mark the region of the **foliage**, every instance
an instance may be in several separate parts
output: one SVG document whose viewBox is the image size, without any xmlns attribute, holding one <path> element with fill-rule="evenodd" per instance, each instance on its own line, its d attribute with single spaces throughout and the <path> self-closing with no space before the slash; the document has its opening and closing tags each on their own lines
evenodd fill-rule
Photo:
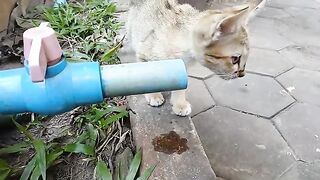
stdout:
<svg viewBox="0 0 320 180">
<path fill-rule="evenodd" d="M 65 55 L 73 60 L 94 60 L 103 58 L 104 62 L 111 63 L 116 63 L 117 59 L 114 48 L 117 47 L 114 42 L 117 32 L 120 28 L 121 24 L 117 22 L 115 16 L 116 8 L 115 4 L 105 0 L 89 0 L 85 3 L 73 2 L 61 5 L 57 8 L 53 8 L 45 9 L 43 19 L 46 21 L 50 22 L 51 26 L 57 33 L 61 43 L 68 47 L 65 50 Z"/>
<path fill-rule="evenodd" d="M 75 141 L 75 143 L 68 144 L 61 148 L 54 146 L 54 144 L 46 143 L 43 140 L 33 137 L 29 131 L 24 127 L 18 123 L 13 119 L 13 122 L 21 133 L 25 135 L 29 140 L 24 143 L 16 144 L 9 147 L 4 148 L 0 149 L 3 154 L 7 154 L 16 153 L 24 151 L 26 147 L 32 146 L 33 149 L 35 149 L 35 154 L 31 160 L 27 164 L 23 169 L 22 175 L 20 176 L 20 180 L 29 180 L 27 179 L 35 180 L 40 178 L 41 175 L 43 179 L 46 179 L 46 170 L 58 160 L 63 153 L 82 153 L 86 155 L 92 156 L 96 155 L 94 153 L 95 145 L 98 135 L 97 136 L 98 131 L 94 129 L 92 125 L 87 125 L 87 131 L 84 131 Z M 139 168 L 141 163 L 142 155 L 142 151 L 138 150 L 131 163 L 128 174 L 126 176 L 125 180 L 134 180 L 138 173 Z M 96 174 L 96 179 L 101 180 L 112 180 L 112 176 L 110 171 L 107 166 L 104 162 L 100 160 L 96 160 L 96 166 L 95 170 Z M 14 169 L 8 165 L 8 163 L 0 159 L 0 179 L 6 179 L 11 174 L 13 174 L 19 171 L 19 169 Z M 156 166 L 154 165 L 146 170 L 137 180 L 146 180 L 150 177 Z M 124 177 L 122 174 L 121 177 Z"/>
<path fill-rule="evenodd" d="M 126 176 L 120 175 L 120 177 L 127 177 L 124 179 L 119 179 L 122 180 L 135 180 L 133 179 L 140 180 L 148 180 L 154 170 L 156 166 L 156 165 L 149 167 L 143 174 L 143 175 L 137 178 L 134 178 L 137 176 L 139 167 L 140 167 L 142 157 L 142 153 L 141 148 L 135 155 L 131 163 L 128 174 L 124 175 Z M 96 166 L 96 173 L 97 179 L 102 180 L 108 180 L 112 177 L 110 177 L 111 174 L 109 170 L 104 162 L 98 162 Z"/>
<path fill-rule="evenodd" d="M 12 167 L 6 162 L 0 159 L 0 180 L 13 176 L 20 175 L 20 180 L 35 179 L 46 179 L 46 172 L 48 168 L 58 163 L 63 154 L 75 153 L 79 153 L 93 160 L 96 165 L 95 172 L 96 179 L 108 180 L 113 178 L 107 164 L 101 158 L 100 154 L 104 149 L 105 143 L 108 139 L 109 128 L 129 115 L 124 107 L 112 106 L 105 102 L 100 104 L 92 105 L 88 110 L 77 117 L 75 123 L 80 131 L 78 136 L 73 142 L 66 144 L 59 144 L 52 142 L 47 142 L 34 136 L 28 129 L 33 126 L 41 127 L 44 117 L 40 116 L 33 116 L 32 121 L 26 127 L 19 124 L 13 118 L 13 122 L 21 133 L 26 136 L 26 141 L 22 142 L 6 147 L 0 149 L 0 156 L 5 155 L 22 153 L 28 151 L 34 152 L 28 163 L 21 167 Z M 40 22 L 44 20 L 49 22 L 51 26 L 57 33 L 60 42 L 64 50 L 64 55 L 70 60 L 83 60 L 90 61 L 97 60 L 101 63 L 113 64 L 119 62 L 116 54 L 121 45 L 122 40 L 116 43 L 115 38 L 120 27 L 122 25 L 115 20 L 116 5 L 107 0 L 86 0 L 83 4 L 70 0 L 68 4 L 63 4 L 56 8 L 42 8 L 43 13 L 42 17 L 35 16 L 36 18 L 31 19 L 17 18 L 17 24 L 21 27 L 30 28 L 31 26 L 38 26 Z M 132 161 L 129 169 L 129 173 L 120 177 L 126 177 L 125 180 L 134 180 L 137 176 L 141 161 L 142 153 L 140 149 Z M 147 180 L 151 175 L 156 166 L 152 166 L 144 172 L 137 180 Z"/>
</svg>

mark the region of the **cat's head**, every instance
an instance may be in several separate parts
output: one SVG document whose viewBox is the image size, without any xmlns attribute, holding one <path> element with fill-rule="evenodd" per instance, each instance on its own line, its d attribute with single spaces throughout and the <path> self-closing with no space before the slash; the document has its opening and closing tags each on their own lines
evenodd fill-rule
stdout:
<svg viewBox="0 0 320 180">
<path fill-rule="evenodd" d="M 203 12 L 193 27 L 192 36 L 192 42 L 194 54 L 201 64 L 207 67 L 224 79 L 229 79 L 245 76 L 245 67 L 249 51 L 248 36 L 247 31 L 245 28 L 245 24 L 249 15 L 250 7 L 245 5 L 246 6 L 239 6 L 222 10 L 208 10 Z"/>
</svg>

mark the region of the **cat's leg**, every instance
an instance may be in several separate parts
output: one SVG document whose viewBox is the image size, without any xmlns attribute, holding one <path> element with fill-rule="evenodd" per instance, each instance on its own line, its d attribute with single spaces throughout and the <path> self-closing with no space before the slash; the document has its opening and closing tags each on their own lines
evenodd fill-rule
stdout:
<svg viewBox="0 0 320 180">
<path fill-rule="evenodd" d="M 144 94 L 145 97 L 149 105 L 155 107 L 161 106 L 164 102 L 165 100 L 162 94 L 160 93 L 152 93 L 148 94 Z"/>
<path fill-rule="evenodd" d="M 190 114 L 191 112 L 191 105 L 186 99 L 186 90 L 180 90 L 178 91 L 172 91 L 171 98 L 170 103 L 171 101 L 172 107 L 172 109 L 175 114 L 181 116 L 186 116 Z"/>
</svg>

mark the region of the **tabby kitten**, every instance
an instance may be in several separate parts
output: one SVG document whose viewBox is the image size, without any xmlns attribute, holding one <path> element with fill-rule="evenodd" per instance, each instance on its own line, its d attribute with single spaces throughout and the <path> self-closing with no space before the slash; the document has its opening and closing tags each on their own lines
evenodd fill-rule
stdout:
<svg viewBox="0 0 320 180">
<path fill-rule="evenodd" d="M 213 71 L 221 77 L 225 79 L 230 79 L 245 76 L 245 67 L 248 56 L 249 50 L 248 34 L 246 28 L 246 22 L 253 7 L 248 5 L 244 5 L 220 10 L 208 10 L 200 12 L 187 4 L 179 4 L 174 0 L 131 0 L 127 23 L 126 24 L 128 36 L 136 53 L 136 57 L 138 61 L 148 61 L 179 58 L 184 59 L 187 67 L 192 66 L 194 60 Z M 191 114 L 191 105 L 186 99 L 186 95 L 185 90 L 181 90 L 172 92 L 171 99 L 172 109 L 174 113 L 180 116 L 185 116 Z M 164 103 L 164 99 L 161 93 L 154 93 L 150 94 L 145 94 L 146 99 L 151 106 L 159 106 Z"/>
</svg>

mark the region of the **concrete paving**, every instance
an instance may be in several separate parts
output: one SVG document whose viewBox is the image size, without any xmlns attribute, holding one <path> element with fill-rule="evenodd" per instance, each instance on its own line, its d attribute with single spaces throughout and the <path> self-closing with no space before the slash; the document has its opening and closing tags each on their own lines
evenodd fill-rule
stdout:
<svg viewBox="0 0 320 180">
<path fill-rule="evenodd" d="M 265 179 L 270 180 L 274 179 L 287 180 L 315 180 L 320 179 L 319 161 L 320 157 L 320 120 L 319 115 L 320 109 L 320 64 L 319 41 L 320 26 L 319 15 L 314 15 L 320 11 L 320 1 L 309 0 L 303 1 L 269 0 L 264 8 L 250 23 L 251 52 L 247 66 L 249 73 L 244 78 L 231 81 L 222 81 L 214 76 L 204 80 L 216 104 L 213 108 L 194 117 L 193 121 L 206 153 L 217 176 L 227 179 L 236 180 Z"/>
<path fill-rule="evenodd" d="M 139 128 L 150 127 L 138 135 L 140 144 L 146 144 L 157 134 L 176 129 L 183 137 L 190 137 L 189 145 L 198 154 L 194 156 L 207 163 L 203 158 L 207 157 L 214 172 L 209 171 L 206 166 L 195 159 L 194 163 L 204 168 L 204 173 L 210 173 L 202 178 L 207 179 L 211 174 L 213 179 L 214 175 L 229 180 L 320 180 L 320 55 L 319 51 L 320 45 L 320 0 L 268 0 L 264 9 L 249 22 L 251 47 L 251 52 L 247 66 L 249 72 L 244 78 L 228 81 L 222 80 L 200 65 L 195 66 L 190 73 L 188 96 L 193 108 L 193 112 L 190 118 L 176 118 L 170 113 L 164 113 L 164 109 L 171 112 L 170 105 L 167 101 L 162 108 L 151 108 L 143 104 L 144 100 L 142 96 L 134 96 L 136 103 L 131 106 L 136 113 L 132 122 L 138 121 Z M 185 158 L 185 163 L 190 163 L 188 153 L 182 156 L 176 155 L 166 156 L 156 153 L 151 153 L 148 158 L 171 162 L 171 171 L 179 172 L 179 168 L 175 168 L 175 158 Z M 132 62 L 134 56 L 129 53 L 123 53 L 121 59 L 125 62 Z M 203 179 L 191 176 L 171 176 L 168 180 L 182 179 Z M 203 154 L 202 148 L 193 143 L 199 143 L 198 137 L 201 141 L 205 154 Z M 166 121 L 173 120 L 173 125 Z M 160 177 L 153 179 L 165 179 Z M 149 143 L 148 148 L 152 149 Z M 155 125 L 151 127 L 153 121 Z"/>
<path fill-rule="evenodd" d="M 292 151 L 275 127 L 272 124 L 269 120 L 261 118 L 232 110 L 228 108 L 217 106 L 209 110 L 194 117 L 193 120 L 198 134 L 213 168 L 217 175 L 226 179 L 247 180 L 269 180 L 277 178 L 277 176 L 287 169 L 295 160 Z"/>
</svg>

